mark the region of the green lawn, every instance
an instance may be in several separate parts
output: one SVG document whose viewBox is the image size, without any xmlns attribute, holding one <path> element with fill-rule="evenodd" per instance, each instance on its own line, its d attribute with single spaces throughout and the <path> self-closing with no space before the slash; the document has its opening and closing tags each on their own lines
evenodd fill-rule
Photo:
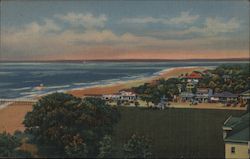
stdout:
<svg viewBox="0 0 250 159">
<path fill-rule="evenodd" d="M 113 139 L 115 150 L 121 149 L 122 146 L 134 132 L 145 135 L 152 139 L 154 157 L 171 157 L 178 158 L 182 156 L 185 158 L 189 157 L 204 158 L 224 158 L 224 144 L 222 136 L 222 126 L 224 121 L 231 115 L 238 116 L 243 113 L 242 111 L 220 110 L 211 110 L 189 109 L 179 109 L 157 110 L 153 110 L 142 108 L 130 108 L 120 107 L 121 118 L 120 122 L 116 125 Z M 121 152 L 117 152 L 115 157 L 119 157 Z"/>
</svg>

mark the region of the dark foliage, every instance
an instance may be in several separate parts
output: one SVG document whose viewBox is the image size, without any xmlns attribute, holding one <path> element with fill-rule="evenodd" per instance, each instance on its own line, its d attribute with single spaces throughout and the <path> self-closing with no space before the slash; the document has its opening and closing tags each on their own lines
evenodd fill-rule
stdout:
<svg viewBox="0 0 250 159">
<path fill-rule="evenodd" d="M 99 99 L 88 98 L 82 99 L 77 98 L 71 95 L 60 93 L 55 93 L 44 97 L 37 102 L 34 106 L 32 112 L 27 113 L 25 117 L 24 123 L 26 127 L 26 132 L 34 136 L 34 140 L 42 147 L 50 147 L 54 151 L 49 154 L 53 157 L 95 157 L 98 153 L 98 142 L 102 139 L 104 135 L 112 133 L 113 124 L 117 122 L 119 118 L 118 110 L 108 105 L 103 101 Z"/>
</svg>

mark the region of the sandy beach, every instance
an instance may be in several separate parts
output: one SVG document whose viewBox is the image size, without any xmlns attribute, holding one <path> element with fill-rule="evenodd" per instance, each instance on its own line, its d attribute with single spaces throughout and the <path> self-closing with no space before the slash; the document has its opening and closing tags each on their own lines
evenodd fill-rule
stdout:
<svg viewBox="0 0 250 159">
<path fill-rule="evenodd" d="M 189 73 L 193 71 L 202 71 L 208 69 L 207 67 L 178 67 L 180 68 L 175 68 L 163 71 L 159 75 L 147 78 L 129 81 L 124 83 L 117 83 L 109 85 L 99 86 L 88 88 L 68 91 L 67 93 L 69 93 L 73 95 L 78 97 L 82 97 L 87 94 L 110 94 L 115 93 L 122 89 L 125 89 L 140 85 L 147 82 L 149 83 L 161 78 L 167 79 L 172 77 L 176 77 L 182 74 Z M 27 112 L 32 110 L 32 105 L 13 104 L 1 109 L 0 110 L 0 132 L 6 131 L 10 133 L 14 133 L 15 130 L 24 130 L 24 126 L 22 123 L 24 117 Z M 207 109 L 231 109 L 229 108 L 224 108 L 220 106 L 212 106 L 211 108 L 211 105 L 207 106 L 193 106 L 191 107 L 187 104 L 182 104 L 178 105 L 178 104 L 173 107 L 180 108 L 198 108 L 196 107 Z M 235 107 L 237 108 L 232 108 L 235 109 L 239 110 L 243 110 L 246 108 L 241 108 Z"/>
<path fill-rule="evenodd" d="M 24 127 L 22 123 L 24 119 L 25 115 L 27 112 L 32 110 L 32 105 L 30 104 L 11 104 L 13 105 L 9 105 L 9 106 L 2 109 L 0 109 L 0 132 L 7 131 L 5 132 L 14 133 L 16 129 L 17 130 L 23 131 L 24 129 Z"/>
<path fill-rule="evenodd" d="M 137 86 L 146 82 L 151 82 L 158 79 L 163 78 L 167 79 L 168 78 L 175 77 L 185 73 L 189 73 L 195 70 L 200 71 L 207 69 L 206 67 L 178 67 L 180 68 L 175 68 L 163 71 L 157 76 L 141 79 L 129 81 L 125 83 L 117 83 L 109 85 L 100 86 L 96 86 L 94 87 L 76 90 L 74 90 L 67 92 L 78 97 L 81 97 L 87 94 L 109 94 L 117 92 L 122 89 L 130 88 L 134 86 Z M 6 131 L 10 133 L 14 133 L 15 130 L 24 130 L 24 126 L 22 123 L 24 117 L 27 112 L 32 110 L 32 105 L 14 104 L 13 104 L 1 109 L 0 110 L 0 132 Z"/>
<path fill-rule="evenodd" d="M 208 69 L 207 67 L 178 67 L 180 68 L 175 68 L 163 71 L 157 76 L 146 78 L 136 80 L 132 80 L 125 83 L 117 83 L 109 85 L 102 86 L 98 86 L 84 89 L 74 90 L 67 92 L 73 95 L 78 97 L 82 97 L 87 94 L 110 94 L 115 93 L 122 89 L 125 89 L 133 87 L 138 86 L 144 83 L 149 83 L 155 80 L 162 78 L 167 79 L 172 77 L 176 77 L 182 74 L 189 73 L 196 70 L 197 71 L 202 71 Z"/>
</svg>

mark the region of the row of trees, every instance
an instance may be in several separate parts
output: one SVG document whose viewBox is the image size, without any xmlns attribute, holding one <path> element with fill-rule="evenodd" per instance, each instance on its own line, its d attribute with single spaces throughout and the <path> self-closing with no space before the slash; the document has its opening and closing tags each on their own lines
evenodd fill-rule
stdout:
<svg viewBox="0 0 250 159">
<path fill-rule="evenodd" d="M 151 140 L 148 138 L 144 136 L 136 134 L 133 134 L 127 142 L 123 145 L 122 150 L 118 150 L 122 152 L 122 156 L 125 158 L 148 158 L 152 157 L 152 155 L 151 148 L 152 150 Z M 11 135 L 11 134 L 4 132 L 0 134 L 0 155 L 1 157 L 22 158 L 28 158 L 33 157 L 30 153 L 19 149 L 22 143 L 20 140 L 21 139 L 18 134 Z M 116 153 L 112 145 L 112 137 L 109 135 L 105 135 L 101 141 L 99 141 L 99 153 L 94 157 L 101 158 L 111 158 L 115 157 L 114 154 Z M 81 158 L 83 158 L 87 157 L 87 153 L 86 144 L 82 144 L 82 142 L 74 142 L 73 146 L 72 144 L 66 147 L 66 156 L 63 156 L 61 153 L 60 157 Z M 49 150 L 48 154 L 52 152 L 50 151 Z M 51 145 L 49 145 L 49 148 L 51 148 Z M 47 157 L 52 157 L 50 156 L 44 156 Z M 55 157 L 59 157 L 59 156 L 53 156 Z"/>
<path fill-rule="evenodd" d="M 250 89 L 250 74 L 249 69 L 250 71 L 250 65 L 248 64 L 223 64 L 225 65 L 218 66 L 216 69 L 212 70 L 208 70 L 208 74 L 205 74 L 203 78 L 199 83 L 198 86 L 201 87 L 208 87 L 214 90 L 214 92 L 218 92 L 227 91 L 235 93 L 241 93 L 246 90 Z"/>
<path fill-rule="evenodd" d="M 112 107 L 106 104 L 103 100 L 94 98 L 88 98 L 80 99 L 68 94 L 58 93 L 54 93 L 41 98 L 33 107 L 32 111 L 27 113 L 23 122 L 26 128 L 25 133 L 26 137 L 29 136 L 30 142 L 38 147 L 40 156 L 49 157 L 92 158 L 108 158 L 113 157 L 114 151 L 112 144 L 112 136 L 113 128 L 120 118 L 120 114 L 116 107 Z M 122 150 L 115 150 L 118 151 L 123 151 L 123 157 L 128 158 L 146 158 L 151 156 L 151 143 L 149 139 L 143 136 L 137 135 L 133 135 L 124 145 Z M 30 157 L 30 154 L 28 155 L 18 149 L 22 145 L 20 133 L 12 135 L 3 132 L 0 136 L 0 157 Z"/>
<path fill-rule="evenodd" d="M 227 91 L 235 93 L 241 93 L 246 90 L 250 89 L 250 74 L 249 76 L 250 64 L 228 64 L 226 65 L 222 65 L 213 70 L 207 70 L 207 73 L 203 74 L 203 78 L 199 82 L 197 86 L 193 89 L 193 93 L 195 93 L 197 87 L 210 88 L 215 92 L 220 92 Z M 186 92 L 186 86 L 187 82 L 183 82 L 180 78 L 171 78 L 166 80 L 162 79 L 155 81 L 155 83 L 146 83 L 137 87 L 134 87 L 133 90 L 140 96 L 142 100 L 146 101 L 147 103 L 151 102 L 155 104 L 159 103 L 162 97 L 164 96 L 170 100 L 172 100 L 175 95 L 179 95 L 179 89 Z"/>
<path fill-rule="evenodd" d="M 179 94 L 179 91 L 177 85 L 182 83 L 181 82 L 178 78 L 171 78 L 166 80 L 164 79 L 160 79 L 156 81 L 155 82 L 154 84 L 148 83 L 146 83 L 137 87 L 133 87 L 133 90 L 139 95 L 141 99 L 147 102 L 148 105 L 150 101 L 151 102 L 155 104 L 158 104 L 163 96 L 165 96 L 168 100 L 172 100 L 172 99 L 174 96 Z"/>
</svg>

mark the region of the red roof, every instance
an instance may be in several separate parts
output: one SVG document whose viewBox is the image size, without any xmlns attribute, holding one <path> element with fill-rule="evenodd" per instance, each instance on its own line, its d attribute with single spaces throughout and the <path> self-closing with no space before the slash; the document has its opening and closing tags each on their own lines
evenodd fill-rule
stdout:
<svg viewBox="0 0 250 159">
<path fill-rule="evenodd" d="M 192 72 L 192 73 L 186 76 L 185 77 L 185 78 L 194 79 L 201 79 L 202 77 L 202 75 L 198 73 L 194 72 Z"/>
</svg>

